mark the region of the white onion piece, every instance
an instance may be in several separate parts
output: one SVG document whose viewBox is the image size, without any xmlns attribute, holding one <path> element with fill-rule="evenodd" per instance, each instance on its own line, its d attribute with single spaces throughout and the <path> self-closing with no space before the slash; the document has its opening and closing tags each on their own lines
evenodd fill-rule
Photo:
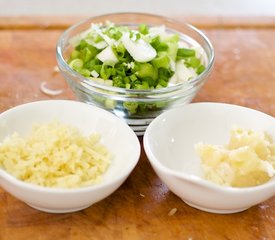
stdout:
<svg viewBox="0 0 275 240">
<path fill-rule="evenodd" d="M 129 53 L 134 59 L 135 60 L 139 62 L 148 62 L 155 58 L 157 54 L 156 50 L 148 43 L 146 42 L 142 39 L 141 38 L 136 41 L 132 41 L 129 36 L 129 33 L 125 33 L 122 38 L 122 42 L 124 46 Z"/>
<path fill-rule="evenodd" d="M 112 49 L 113 48 L 109 46 L 106 48 L 98 54 L 97 55 L 96 57 L 101 61 L 104 62 L 108 62 L 117 63 L 118 61 L 118 60 Z"/>
<path fill-rule="evenodd" d="M 40 84 L 40 88 L 41 92 L 42 92 L 47 95 L 54 96 L 59 95 L 64 92 L 62 91 L 64 90 L 60 89 L 56 90 L 50 89 L 46 86 L 47 84 L 48 83 L 44 81 Z"/>
</svg>

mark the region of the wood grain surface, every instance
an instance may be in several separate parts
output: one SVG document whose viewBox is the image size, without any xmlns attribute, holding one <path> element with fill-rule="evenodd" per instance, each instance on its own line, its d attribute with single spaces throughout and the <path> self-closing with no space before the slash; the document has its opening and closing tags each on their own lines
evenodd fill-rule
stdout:
<svg viewBox="0 0 275 240">
<path fill-rule="evenodd" d="M 179 239 L 194 240 L 198 239 L 213 240 L 217 239 L 266 240 L 275 239 L 275 196 L 267 201 L 240 213 L 224 215 L 206 213 L 188 206 L 172 193 L 167 188 L 155 174 L 143 151 L 138 164 L 132 173 L 123 185 L 109 197 L 84 210 L 75 213 L 65 214 L 49 214 L 33 209 L 10 195 L 0 188 L 0 240 L 47 239 L 66 239 L 70 240 L 83 239 L 109 240 L 114 239 Z M 233 103 L 259 110 L 275 117 L 275 29 L 274 19 L 246 19 L 232 20 L 217 18 L 208 19 L 204 21 L 203 18 L 189 18 L 190 22 L 201 28 L 213 43 L 216 55 L 214 70 L 209 80 L 193 101 L 198 102 L 207 101 Z M 61 33 L 67 26 L 80 18 L 71 18 L 65 19 L 53 18 L 0 18 L 0 112 L 23 103 L 45 99 L 74 99 L 73 94 L 60 74 L 53 71 L 56 65 L 55 52 L 55 45 Z M 52 89 L 63 89 L 63 94 L 56 96 L 48 96 L 40 91 L 40 84 L 45 81 Z M 178 210 L 170 217 L 169 212 L 174 208 Z M 142 146 L 142 137 L 139 142 Z"/>
</svg>

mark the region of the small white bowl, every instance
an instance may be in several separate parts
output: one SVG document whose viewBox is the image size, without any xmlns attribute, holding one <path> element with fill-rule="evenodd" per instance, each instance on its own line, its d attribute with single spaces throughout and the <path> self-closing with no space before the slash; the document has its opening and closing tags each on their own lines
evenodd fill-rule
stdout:
<svg viewBox="0 0 275 240">
<path fill-rule="evenodd" d="M 59 213 L 74 212 L 85 208 L 105 198 L 114 192 L 126 179 L 138 162 L 140 154 L 140 144 L 138 138 L 128 125 L 113 114 L 99 108 L 80 102 L 65 100 L 51 100 L 47 101 L 39 101 L 18 106 L 0 114 L 0 141 L 2 141 L 6 136 L 15 132 L 22 134 L 28 133 L 35 122 L 43 123 L 51 121 L 56 119 L 62 122 L 76 127 L 82 132 L 88 135 L 93 132 L 100 133 L 102 143 L 107 147 L 114 157 L 109 168 L 105 174 L 102 183 L 87 187 L 71 189 L 63 189 L 44 187 L 24 182 L 17 179 L 2 169 L 0 169 L 0 186 L 15 197 L 35 208 L 46 212 Z"/>
<path fill-rule="evenodd" d="M 233 125 L 245 128 L 249 128 L 268 132 L 274 140 L 275 138 L 275 118 L 258 111 L 243 107 L 234 105 L 219 103 L 193 103 L 177 109 L 171 110 L 162 114 L 152 121 L 145 133 L 144 138 L 144 148 L 148 158 L 153 168 L 162 181 L 167 185 L 169 189 L 173 192 L 189 205 L 198 209 L 214 213 L 232 213 L 239 212 L 268 199 L 275 194 L 275 176 L 268 182 L 259 186 L 243 188 L 224 187 L 210 182 L 202 178 L 203 173 L 200 164 L 200 160 L 193 146 L 199 142 L 204 142 L 214 144 L 225 144 L 229 141 L 230 130 Z"/>
</svg>

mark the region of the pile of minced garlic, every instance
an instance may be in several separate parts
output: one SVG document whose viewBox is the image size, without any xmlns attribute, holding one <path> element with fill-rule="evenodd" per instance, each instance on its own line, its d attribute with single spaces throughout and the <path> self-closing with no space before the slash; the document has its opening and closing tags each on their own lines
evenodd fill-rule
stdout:
<svg viewBox="0 0 275 240">
<path fill-rule="evenodd" d="M 196 144 L 195 148 L 199 154 L 205 179 L 221 185 L 236 187 L 246 187 L 259 185 L 266 182 L 275 175 L 275 143 L 273 143 L 271 138 L 267 133 L 250 129 L 245 129 L 234 127 L 231 130 L 229 144 L 225 146 L 200 143 Z"/>
<path fill-rule="evenodd" d="M 111 159 L 111 155 L 107 148 L 100 142 L 100 135 L 96 133 L 86 137 L 82 135 L 78 129 L 55 120 L 45 124 L 34 124 L 31 133 L 25 137 L 20 136 L 18 133 L 8 136 L 0 143 L 0 167 L 17 178 L 23 181 L 47 187 L 60 188 L 74 188 L 92 185 L 102 181 L 102 176 L 109 167 Z"/>
</svg>

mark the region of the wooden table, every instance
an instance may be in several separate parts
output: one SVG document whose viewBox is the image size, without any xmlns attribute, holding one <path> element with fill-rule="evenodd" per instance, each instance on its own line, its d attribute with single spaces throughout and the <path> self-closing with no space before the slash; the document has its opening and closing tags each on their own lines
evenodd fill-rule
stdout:
<svg viewBox="0 0 275 240">
<path fill-rule="evenodd" d="M 13 197 L 0 188 L 0 240 L 35 239 L 43 240 L 48 239 L 98 239 L 102 240 L 117 239 L 184 239 L 188 240 L 205 239 L 213 240 L 218 239 L 238 239 L 242 240 L 251 239 L 275 239 L 275 196 L 265 202 L 240 213 L 225 215 L 212 214 L 200 211 L 190 207 L 169 191 L 152 170 L 143 149 L 139 163 L 125 183 L 114 193 L 104 200 L 82 211 L 68 214 L 50 214 L 41 212 L 31 208 Z M 213 43 L 216 54 L 216 60 L 212 76 L 193 101 L 199 102 L 203 101 L 224 102 L 242 105 L 262 111 L 275 117 L 275 22 L 273 18 L 244 19 L 208 18 L 187 18 L 177 17 L 182 21 L 189 21 L 204 31 Z M 56 65 L 55 52 L 55 44 L 62 31 L 69 25 L 80 19 L 75 17 L 61 18 L 17 18 L 1 17 L 0 22 L 0 112 L 23 103 L 44 99 L 74 99 L 73 94 L 59 73 L 53 71 Z M 63 89 L 63 94 L 56 96 L 48 96 L 40 91 L 40 84 L 45 80 L 50 88 Z M 175 214 L 169 217 L 169 211 L 174 208 L 178 209 Z"/>
</svg>

